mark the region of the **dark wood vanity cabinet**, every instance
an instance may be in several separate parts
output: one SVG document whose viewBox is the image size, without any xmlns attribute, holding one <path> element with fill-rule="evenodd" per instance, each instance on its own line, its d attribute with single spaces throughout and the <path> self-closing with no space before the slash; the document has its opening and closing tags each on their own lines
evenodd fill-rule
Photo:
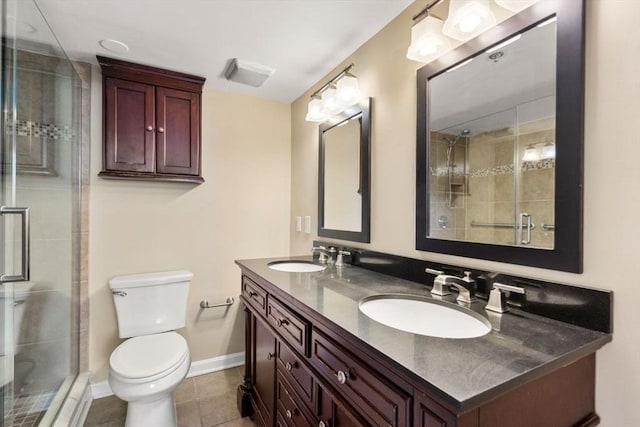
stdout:
<svg viewBox="0 0 640 427">
<path fill-rule="evenodd" d="M 199 183 L 204 181 L 201 175 L 201 96 L 204 78 L 106 58 L 98 56 L 98 60 L 102 68 L 103 77 L 104 135 L 103 169 L 98 176 L 109 178 L 141 179 L 178 181 Z"/>
<path fill-rule="evenodd" d="M 493 395 L 481 403 L 461 410 L 431 391 L 429 387 L 393 367 L 365 345 L 315 312 L 306 310 L 303 306 L 291 304 L 292 299 L 276 287 L 256 276 L 243 274 L 241 299 L 245 303 L 247 346 L 244 384 L 239 388 L 239 407 L 251 407 L 242 415 L 251 415 L 258 426 L 300 427 L 305 426 L 334 427 L 368 426 L 393 427 L 590 427 L 598 425 L 600 419 L 595 413 L 595 352 L 512 388 Z M 244 399 L 251 402 L 243 405 Z"/>
</svg>

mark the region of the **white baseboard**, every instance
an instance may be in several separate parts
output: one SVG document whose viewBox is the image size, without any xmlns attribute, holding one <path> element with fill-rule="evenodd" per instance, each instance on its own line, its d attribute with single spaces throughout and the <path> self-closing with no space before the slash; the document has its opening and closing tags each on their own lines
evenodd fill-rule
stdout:
<svg viewBox="0 0 640 427">
<path fill-rule="evenodd" d="M 201 375 L 243 365 L 245 360 L 245 352 L 241 352 L 192 362 L 186 377 L 192 377 Z M 113 395 L 113 393 L 107 380 L 100 382 L 91 384 L 91 390 L 93 399 L 96 399 Z"/>
</svg>

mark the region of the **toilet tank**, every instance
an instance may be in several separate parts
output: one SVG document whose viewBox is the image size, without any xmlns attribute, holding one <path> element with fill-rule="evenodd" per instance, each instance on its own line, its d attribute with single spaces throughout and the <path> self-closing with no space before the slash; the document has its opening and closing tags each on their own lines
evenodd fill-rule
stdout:
<svg viewBox="0 0 640 427">
<path fill-rule="evenodd" d="M 174 271 L 138 274 L 114 277 L 109 282 L 109 286 L 112 292 L 118 321 L 119 337 L 126 338 L 164 332 L 185 327 L 188 290 L 193 275 L 189 270 Z"/>
</svg>

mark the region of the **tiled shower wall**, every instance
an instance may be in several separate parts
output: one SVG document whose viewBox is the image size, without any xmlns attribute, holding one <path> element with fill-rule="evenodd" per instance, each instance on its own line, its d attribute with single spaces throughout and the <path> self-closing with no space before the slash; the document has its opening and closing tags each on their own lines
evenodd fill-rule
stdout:
<svg viewBox="0 0 640 427">
<path fill-rule="evenodd" d="M 437 190 L 430 193 L 430 236 L 442 239 L 453 239 L 495 244 L 514 245 L 518 234 L 513 228 L 493 227 L 486 224 L 513 224 L 517 222 L 519 213 L 524 212 L 531 214 L 534 225 L 532 232 L 531 246 L 553 248 L 554 230 L 541 228 L 542 224 L 554 225 L 554 194 L 555 159 L 522 162 L 522 155 L 527 147 L 533 145 L 541 146 L 546 143 L 554 143 L 555 121 L 553 117 L 519 125 L 517 139 L 513 127 L 483 133 L 460 139 L 453 149 L 452 188 L 452 204 L 448 207 L 447 200 L 448 196 L 447 139 L 452 140 L 456 136 L 435 132 L 431 133 L 430 187 Z M 517 177 L 514 173 L 514 169 L 520 173 Z M 446 219 L 446 225 L 439 219 Z"/>
</svg>

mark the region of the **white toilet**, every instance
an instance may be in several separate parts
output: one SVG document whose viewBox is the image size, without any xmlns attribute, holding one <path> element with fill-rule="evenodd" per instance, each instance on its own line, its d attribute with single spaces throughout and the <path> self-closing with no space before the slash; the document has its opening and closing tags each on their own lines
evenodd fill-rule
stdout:
<svg viewBox="0 0 640 427">
<path fill-rule="evenodd" d="M 7 316 L 13 315 L 13 333 L 5 333 L 0 339 L 0 371 L 0 388 L 14 379 L 13 371 L 14 365 L 13 357 L 18 353 L 18 344 L 20 340 L 20 333 L 22 321 L 24 317 L 27 299 L 33 286 L 33 282 L 17 282 L 0 286 L 0 320 L 4 322 Z"/>
<path fill-rule="evenodd" d="M 190 271 L 171 271 L 167 272 L 139 274 L 115 277 L 109 281 L 116 309 L 120 338 L 129 338 L 117 347 L 111 354 L 109 372 L 109 383 L 114 394 L 128 403 L 125 427 L 175 427 L 177 423 L 173 392 L 186 375 L 190 367 L 190 356 L 187 344 L 183 337 L 173 330 L 185 327 L 187 297 L 189 285 L 193 275 Z"/>
</svg>

